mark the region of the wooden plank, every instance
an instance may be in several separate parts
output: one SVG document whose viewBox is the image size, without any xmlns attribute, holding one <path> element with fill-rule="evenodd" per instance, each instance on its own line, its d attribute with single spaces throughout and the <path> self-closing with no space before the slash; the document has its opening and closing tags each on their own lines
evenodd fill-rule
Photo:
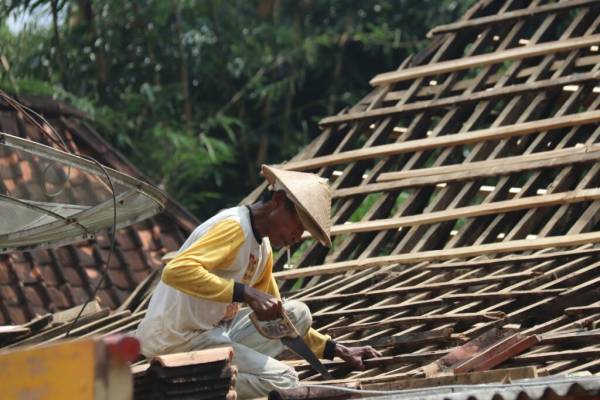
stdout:
<svg viewBox="0 0 600 400">
<path fill-rule="evenodd" d="M 413 346 L 425 344 L 437 343 L 452 340 L 453 328 L 444 328 L 444 329 L 422 332 L 409 333 L 396 336 L 387 336 L 364 340 L 340 340 L 339 343 L 355 346 L 371 346 L 375 348 L 405 346 Z"/>
<path fill-rule="evenodd" d="M 507 264 L 511 264 L 531 262 L 536 262 L 548 260 L 558 260 L 569 257 L 580 257 L 591 255 L 595 255 L 600 253 L 600 247 L 594 247 L 596 248 L 570 250 L 564 251 L 558 251 L 519 256 L 520 255 L 512 255 L 503 258 L 485 259 L 477 260 L 442 263 L 436 263 L 425 266 L 424 268 L 433 270 L 454 269 L 489 267 Z"/>
<path fill-rule="evenodd" d="M 508 175 L 508 174 L 546 168 L 554 168 L 563 165 L 582 162 L 588 162 L 598 160 L 600 156 L 600 152 L 589 153 L 583 152 L 580 155 L 570 154 L 549 159 L 517 164 L 495 164 L 490 162 L 491 167 L 479 169 L 475 164 L 472 169 L 464 168 L 461 172 L 459 167 L 456 172 L 448 174 L 432 175 L 405 179 L 393 180 L 388 182 L 372 183 L 358 187 L 339 189 L 333 192 L 333 198 L 341 198 L 380 192 L 390 192 L 408 188 L 412 188 L 443 183 L 449 183 L 474 180 L 489 177 Z M 395 172 L 390 172 L 389 175 L 384 175 L 384 178 L 395 177 Z M 428 173 L 423 170 L 423 174 Z"/>
<path fill-rule="evenodd" d="M 594 345 L 600 343 L 600 329 L 596 329 L 596 330 L 568 332 L 549 332 L 538 335 L 540 339 L 540 343 L 544 345 L 551 344 L 559 344 L 563 345 L 568 343 L 577 344 Z"/>
<path fill-rule="evenodd" d="M 416 301 L 399 304 L 394 304 L 379 306 L 372 306 L 365 308 L 353 308 L 340 310 L 320 312 L 313 313 L 313 319 L 337 319 L 345 317 L 350 318 L 363 314 L 372 315 L 386 313 L 393 313 L 405 310 L 412 310 L 442 305 L 443 301 L 440 299 L 432 299 L 428 300 Z"/>
<path fill-rule="evenodd" d="M 402 217 L 341 224 L 332 226 L 330 233 L 334 236 L 351 233 L 368 232 L 395 229 L 402 227 L 429 224 L 465 218 L 506 213 L 519 210 L 591 201 L 600 199 L 600 188 L 593 188 L 546 195 L 532 196 L 511 200 L 507 200 L 463 207 L 440 211 L 436 211 L 422 214 Z M 302 238 L 308 239 L 309 235 L 305 233 Z"/>
<path fill-rule="evenodd" d="M 53 314 L 48 313 L 37 317 L 22 325 L 25 328 L 29 328 L 32 334 L 36 333 L 47 327 L 51 324 L 53 318 Z"/>
<path fill-rule="evenodd" d="M 125 316 L 113 322 L 107 321 L 108 323 L 95 328 L 95 329 L 83 334 L 84 338 L 86 336 L 103 335 L 110 332 L 116 331 L 120 332 L 122 327 L 129 325 L 132 323 L 137 327 L 137 324 L 145 317 L 145 312 L 141 312 Z"/>
<path fill-rule="evenodd" d="M 526 19 L 536 15 L 566 11 L 573 8 L 580 7 L 591 6 L 600 3 L 600 0 L 573 0 L 571 1 L 565 1 L 543 5 L 533 8 L 527 8 L 501 13 L 448 24 L 440 25 L 432 29 L 427 33 L 427 37 L 430 38 L 435 35 L 467 29 L 479 27 L 488 27 L 522 18 Z"/>
<path fill-rule="evenodd" d="M 517 60 L 550 54 L 563 52 L 599 44 L 600 42 L 600 34 L 595 34 L 584 37 L 580 37 L 515 48 L 497 52 L 484 54 L 441 62 L 407 69 L 400 71 L 395 71 L 383 73 L 377 75 L 369 82 L 373 86 L 379 86 L 422 77 L 452 72 L 489 65 L 511 60 Z"/>
<path fill-rule="evenodd" d="M 472 286 L 479 286 L 485 284 L 497 283 L 509 280 L 522 280 L 527 278 L 531 278 L 538 275 L 538 273 L 526 271 L 528 272 L 519 272 L 510 274 L 492 275 L 488 275 L 480 277 L 459 279 L 452 280 L 434 283 L 422 283 L 415 285 L 410 285 L 394 287 L 388 287 L 384 289 L 371 289 L 367 291 L 348 293 L 337 293 L 334 295 L 328 295 L 301 297 L 297 300 L 310 304 L 327 302 L 333 299 L 337 301 L 348 300 L 358 300 L 362 298 L 373 298 L 385 296 L 400 295 L 412 293 L 436 291 L 447 289 L 455 289 Z"/>
<path fill-rule="evenodd" d="M 445 354 L 445 351 L 437 351 L 417 352 L 413 353 L 399 354 L 391 356 L 378 357 L 364 360 L 365 368 L 374 368 L 386 366 L 403 363 L 419 363 L 431 361 Z M 302 359 L 297 361 L 288 361 L 285 363 L 300 371 L 305 370 L 310 370 L 312 367 Z M 323 365 L 327 368 L 343 367 L 347 365 L 345 361 L 337 359 L 331 361 L 322 360 Z"/>
<path fill-rule="evenodd" d="M 413 178 L 440 176 L 440 179 L 431 182 L 443 182 L 447 180 L 454 180 L 450 177 L 457 173 L 466 178 L 477 178 L 505 174 L 511 172 L 521 171 L 598 159 L 600 152 L 600 144 L 591 144 L 526 154 L 457 164 L 403 171 L 393 171 L 380 174 L 377 178 L 378 182 L 398 180 L 407 180 Z M 595 154 L 590 158 L 586 158 L 586 154 Z"/>
<path fill-rule="evenodd" d="M 132 314 L 129 310 L 124 310 L 122 311 L 117 311 L 101 319 L 93 321 L 88 324 L 83 325 L 78 327 L 71 330 L 70 335 L 72 337 L 81 337 L 94 330 L 105 326 L 116 321 L 121 321 Z M 65 333 L 54 337 L 50 340 L 46 341 L 46 343 L 52 341 L 60 339 L 65 337 Z"/>
<path fill-rule="evenodd" d="M 25 336 L 31 333 L 31 331 L 29 328 L 18 325 L 0 325 L 0 343 L 3 343 L 11 341 L 17 338 Z"/>
<path fill-rule="evenodd" d="M 445 302 L 464 302 L 488 300 L 505 300 L 523 298 L 534 298 L 551 296 L 560 294 L 564 290 L 560 289 L 547 289 L 545 290 L 530 290 L 498 292 L 486 292 L 451 294 L 443 295 L 441 300 Z"/>
<path fill-rule="evenodd" d="M 590 55 L 588 56 L 580 56 L 574 60 L 575 67 L 587 69 L 596 65 L 600 62 L 600 55 Z M 463 79 L 452 86 L 447 93 L 460 93 L 465 90 L 472 87 L 477 78 L 472 78 L 468 79 Z M 434 86 L 423 86 L 417 94 L 417 97 L 429 97 L 437 94 L 441 88 L 439 84 Z M 532 75 L 535 71 L 539 69 L 539 65 L 531 67 L 520 68 L 515 76 L 517 78 L 526 79 Z M 396 101 L 404 96 L 405 92 L 401 90 L 389 92 L 385 98 L 384 102 Z M 489 77 L 486 81 L 486 85 L 495 85 L 505 77 L 505 72 L 500 72 Z M 549 72 L 556 71 L 561 68 L 564 63 L 563 59 L 557 61 L 553 61 L 549 68 Z M 481 92 L 474 92 L 475 95 Z M 530 82 L 534 83 L 535 81 Z"/>
<path fill-rule="evenodd" d="M 172 251 L 167 253 L 161 257 L 161 261 L 166 264 L 167 263 L 173 259 L 174 259 L 178 251 Z"/>
<path fill-rule="evenodd" d="M 297 400 L 301 399 L 306 400 L 333 399 L 341 399 L 348 398 L 348 388 L 354 389 L 358 389 L 357 385 L 353 385 L 343 384 L 344 388 L 339 387 L 340 384 L 333 386 L 328 386 L 324 385 L 317 387 L 300 385 L 289 389 L 277 388 L 271 391 L 268 398 L 283 400 Z M 263 400 L 267 399 L 267 397 L 262 397 L 259 399 Z M 234 396 L 232 399 L 238 398 Z M 230 399 L 229 397 L 225 399 Z"/>
<path fill-rule="evenodd" d="M 580 362 L 585 359 L 596 359 L 600 358 L 600 349 L 586 349 L 570 350 L 551 352 L 528 354 L 517 356 L 513 358 L 514 361 L 520 363 L 542 363 L 551 361 L 566 360 L 576 360 Z"/>
<path fill-rule="evenodd" d="M 469 257 L 490 254 L 510 253 L 533 250 L 551 247 L 567 247 L 600 242 L 600 232 L 591 232 L 587 233 L 533 239 L 529 240 L 525 239 L 496 243 L 492 243 L 474 246 L 460 247 L 449 249 L 424 251 L 416 253 L 374 257 L 357 260 L 342 261 L 323 265 L 283 271 L 274 273 L 275 279 L 292 279 L 309 276 L 334 274 L 395 264 L 413 264 L 428 261 Z"/>
<path fill-rule="evenodd" d="M 467 321 L 471 323 L 482 322 L 498 321 L 505 318 L 505 314 L 501 312 L 476 312 L 474 313 L 462 313 L 439 315 L 426 315 L 411 317 L 404 317 L 374 322 L 335 327 L 327 329 L 327 332 L 333 336 L 337 336 L 344 333 L 375 329 L 382 329 L 392 327 L 399 327 L 412 326 L 416 324 L 439 323 L 455 323 L 461 321 Z"/>
<path fill-rule="evenodd" d="M 575 74 L 555 79 L 550 79 L 511 85 L 498 88 L 489 88 L 484 90 L 432 100 L 426 100 L 409 103 L 399 106 L 388 106 L 366 111 L 360 111 L 323 118 L 318 124 L 322 126 L 328 126 L 355 121 L 367 119 L 394 116 L 409 113 L 413 113 L 426 110 L 429 111 L 439 108 L 445 108 L 461 106 L 470 103 L 531 92 L 534 91 L 542 91 L 563 86 L 580 84 L 589 81 L 597 80 L 600 75 L 598 71 L 593 71 L 595 72 Z"/>
<path fill-rule="evenodd" d="M 52 321 L 53 325 L 61 324 L 66 323 L 71 321 L 77 317 L 81 311 L 83 305 L 79 305 L 53 314 Z M 81 314 L 81 318 L 82 317 L 95 314 L 101 311 L 103 309 L 98 302 L 95 300 L 88 303 L 85 308 Z"/>
<path fill-rule="evenodd" d="M 55 327 L 43 330 L 36 334 L 28 337 L 16 343 L 12 344 L 6 347 L 9 348 L 20 347 L 26 345 L 31 345 L 45 342 L 46 340 L 50 340 L 59 335 L 66 333 L 71 327 L 72 323 L 64 323 Z M 111 312 L 107 307 L 96 312 L 86 314 L 81 316 L 77 323 L 72 327 L 75 328 L 81 326 L 95 320 L 106 317 Z"/>
<path fill-rule="evenodd" d="M 429 149 L 461 145 L 491 140 L 505 139 L 510 137 L 523 136 L 542 131 L 589 124 L 600 121 L 600 111 L 587 111 L 558 117 L 554 117 L 527 122 L 484 129 L 461 133 L 450 134 L 438 137 L 413 140 L 399 143 L 394 143 L 347 151 L 335 154 L 316 157 L 311 159 L 283 164 L 281 168 L 298 171 L 362 160 L 389 156 L 404 153 L 421 151 Z"/>
<path fill-rule="evenodd" d="M 162 271 L 161 269 L 153 269 L 150 273 L 134 290 L 116 310 L 117 312 L 127 310 L 133 311 L 139 304 L 148 291 L 152 290 L 154 286 Z"/>
<path fill-rule="evenodd" d="M 600 313 L 600 304 L 593 304 L 591 305 L 582 306 L 576 307 L 571 307 L 564 309 L 564 313 L 569 316 L 579 316 L 593 314 Z"/>
<path fill-rule="evenodd" d="M 525 367 L 509 368 L 478 372 L 428 378 L 419 378 L 397 379 L 391 382 L 364 384 L 362 386 L 363 390 L 399 390 L 441 386 L 456 385 L 466 385 L 502 382 L 508 380 L 530 379 L 539 377 L 535 366 L 527 366 Z"/>
</svg>

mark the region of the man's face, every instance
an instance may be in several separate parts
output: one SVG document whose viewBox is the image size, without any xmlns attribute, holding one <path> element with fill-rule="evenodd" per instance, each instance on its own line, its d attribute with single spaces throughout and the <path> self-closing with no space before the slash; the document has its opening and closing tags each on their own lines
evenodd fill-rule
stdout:
<svg viewBox="0 0 600 400">
<path fill-rule="evenodd" d="M 280 248 L 289 246 L 300 241 L 304 228 L 294 206 L 287 200 L 284 192 L 279 191 L 274 193 L 270 202 L 269 225 L 267 228 L 267 235 L 273 247 Z"/>
</svg>

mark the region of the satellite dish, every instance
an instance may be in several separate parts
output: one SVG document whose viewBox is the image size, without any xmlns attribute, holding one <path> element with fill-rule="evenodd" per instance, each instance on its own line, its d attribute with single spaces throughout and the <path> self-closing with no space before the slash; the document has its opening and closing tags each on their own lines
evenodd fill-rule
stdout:
<svg viewBox="0 0 600 400">
<path fill-rule="evenodd" d="M 156 188 L 135 178 L 103 166 L 85 158 L 25 139 L 0 132 L 0 160 L 6 161 L 0 168 L 0 253 L 18 250 L 26 250 L 94 238 L 98 231 L 112 227 L 114 217 L 113 194 L 116 201 L 116 228 L 125 227 L 161 212 L 166 205 L 166 196 Z M 17 183 L 9 177 L 20 176 Z"/>
</svg>

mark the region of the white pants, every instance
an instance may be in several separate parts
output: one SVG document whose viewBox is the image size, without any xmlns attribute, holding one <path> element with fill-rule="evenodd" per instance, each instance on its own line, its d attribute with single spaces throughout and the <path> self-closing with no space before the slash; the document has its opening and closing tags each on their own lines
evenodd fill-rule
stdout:
<svg viewBox="0 0 600 400">
<path fill-rule="evenodd" d="M 237 366 L 238 370 L 236 389 L 239 399 L 249 399 L 266 396 L 272 389 L 289 389 L 297 386 L 299 381 L 295 370 L 284 363 L 273 358 L 280 354 L 285 348 L 280 340 L 271 340 L 264 337 L 256 330 L 249 317 L 251 310 L 246 307 L 239 312 L 231 321 L 226 322 L 211 330 L 203 332 L 191 340 L 192 350 L 198 350 L 219 347 L 230 346 L 234 348 L 233 364 Z M 284 307 L 289 317 L 300 334 L 305 335 L 312 323 L 312 319 L 309 309 L 305 304 L 298 301 L 291 300 L 284 303 Z"/>
</svg>

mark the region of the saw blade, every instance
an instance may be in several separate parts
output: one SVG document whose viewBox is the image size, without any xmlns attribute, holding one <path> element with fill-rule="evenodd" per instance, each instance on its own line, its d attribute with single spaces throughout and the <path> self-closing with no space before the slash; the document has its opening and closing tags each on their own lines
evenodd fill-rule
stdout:
<svg viewBox="0 0 600 400">
<path fill-rule="evenodd" d="M 327 380 L 331 380 L 334 378 L 332 376 L 312 351 L 306 344 L 301 337 L 292 338 L 286 337 L 281 339 L 282 343 L 304 359 L 309 362 L 309 364 Z"/>
</svg>

